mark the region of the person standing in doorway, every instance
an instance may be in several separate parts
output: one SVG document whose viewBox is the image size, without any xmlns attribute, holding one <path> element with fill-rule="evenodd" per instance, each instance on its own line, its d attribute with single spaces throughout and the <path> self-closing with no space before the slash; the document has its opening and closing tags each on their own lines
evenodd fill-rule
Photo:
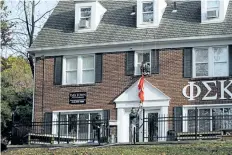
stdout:
<svg viewBox="0 0 232 155">
<path fill-rule="evenodd" d="M 130 116 L 129 114 L 130 120 L 130 142 L 133 143 L 136 141 L 136 129 L 137 121 L 139 117 L 139 108 L 137 112 L 135 108 L 132 108 L 131 111 Z"/>
</svg>

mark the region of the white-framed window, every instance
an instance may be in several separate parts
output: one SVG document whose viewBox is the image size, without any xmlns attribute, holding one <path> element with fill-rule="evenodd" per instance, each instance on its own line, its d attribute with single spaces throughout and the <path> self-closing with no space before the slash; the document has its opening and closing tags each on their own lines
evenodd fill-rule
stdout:
<svg viewBox="0 0 232 155">
<path fill-rule="evenodd" d="M 64 85 L 73 84 L 87 84 L 94 83 L 95 81 L 95 56 L 93 55 L 79 55 L 75 56 L 68 56 L 64 57 L 63 64 L 63 83 Z"/>
<path fill-rule="evenodd" d="M 55 122 L 53 128 L 55 136 L 56 134 L 57 136 L 60 129 L 60 137 L 68 137 L 78 139 L 78 142 L 86 142 L 91 140 L 94 138 L 93 125 L 91 124 L 93 119 L 98 115 L 100 115 L 100 119 L 102 119 L 103 113 L 102 111 L 94 111 L 90 112 L 61 112 L 60 115 L 57 113 L 56 119 L 53 121 Z M 60 122 L 60 128 L 59 127 L 59 120 Z M 59 119 L 60 117 L 60 121 Z"/>
<path fill-rule="evenodd" d="M 220 1 L 218 0 L 207 0 L 207 12 L 206 16 L 207 14 L 207 19 L 212 19 L 220 17 L 219 16 Z"/>
<path fill-rule="evenodd" d="M 231 129 L 232 127 L 232 105 L 226 106 L 215 106 L 211 105 L 213 106 L 201 106 L 197 107 L 197 111 L 194 110 L 196 110 L 195 107 L 189 107 L 184 109 L 184 118 L 183 122 L 184 126 L 184 131 L 187 132 L 194 132 L 196 127 L 199 132 L 215 131 L 219 131 L 223 129 Z M 195 117 L 197 113 L 197 125 L 195 125 L 196 122 Z"/>
<path fill-rule="evenodd" d="M 148 67 L 148 70 L 151 70 L 151 50 L 146 50 L 144 51 L 136 51 L 135 54 L 135 59 L 134 63 L 135 61 L 135 67 L 134 65 L 135 69 L 135 75 L 141 75 L 141 65 L 144 64 Z"/>
<path fill-rule="evenodd" d="M 91 9 L 92 11 L 91 7 L 81 7 L 80 10 L 80 17 L 79 28 L 83 29 L 88 28 L 92 27 L 91 26 Z"/>
<path fill-rule="evenodd" d="M 218 46 L 213 47 L 204 47 L 194 48 L 193 51 L 193 76 L 194 78 L 199 77 L 217 77 L 228 76 L 229 74 L 229 68 L 228 51 L 228 47 L 226 46 Z"/>
<path fill-rule="evenodd" d="M 142 22 L 145 23 L 153 23 L 154 19 L 154 15 L 153 10 L 154 9 L 153 6 L 154 8 L 153 2 L 142 2 Z"/>
</svg>

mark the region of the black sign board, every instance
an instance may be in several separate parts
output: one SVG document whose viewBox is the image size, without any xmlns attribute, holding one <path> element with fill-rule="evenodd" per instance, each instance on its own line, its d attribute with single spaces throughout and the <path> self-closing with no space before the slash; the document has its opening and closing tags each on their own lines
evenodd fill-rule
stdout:
<svg viewBox="0 0 232 155">
<path fill-rule="evenodd" d="M 69 96 L 69 104 L 86 104 L 87 93 L 85 92 L 72 92 L 74 93 L 70 93 Z"/>
</svg>

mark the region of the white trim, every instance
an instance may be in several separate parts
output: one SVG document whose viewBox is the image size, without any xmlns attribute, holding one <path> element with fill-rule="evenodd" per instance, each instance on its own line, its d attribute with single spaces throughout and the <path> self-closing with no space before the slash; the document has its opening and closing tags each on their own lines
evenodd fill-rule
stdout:
<svg viewBox="0 0 232 155">
<path fill-rule="evenodd" d="M 157 106 L 169 106 L 169 103 L 170 97 L 169 97 L 160 90 L 153 85 L 145 79 L 144 82 L 144 87 L 145 97 L 144 95 L 145 100 L 143 104 L 143 106 L 152 106 L 150 107 Z M 116 103 L 116 108 L 119 108 L 130 107 L 133 105 L 134 107 L 138 107 L 139 105 L 139 98 L 136 94 L 138 93 L 138 88 L 137 86 L 139 82 L 139 79 L 126 90 L 113 101 Z M 151 105 L 155 102 L 159 102 L 157 104 L 153 105 Z M 159 105 L 160 104 L 162 105 Z"/>
<path fill-rule="evenodd" d="M 226 104 L 227 103 L 223 104 L 210 104 L 196 105 L 183 105 L 183 108 L 187 108 L 196 107 L 211 107 L 224 106 L 232 106 L 232 103 Z"/>
<path fill-rule="evenodd" d="M 229 0 L 217 0 L 219 4 L 218 7 L 215 7 L 213 8 L 218 10 L 218 17 L 210 19 L 210 17 L 208 20 L 207 16 L 207 12 L 208 10 L 212 10 L 212 8 L 208 8 L 208 1 L 210 0 L 201 0 L 201 24 L 207 24 L 216 23 L 220 23 L 224 21 L 227 11 L 229 2 Z"/>
<path fill-rule="evenodd" d="M 153 10 L 155 10 L 154 7 L 155 3 L 154 5 L 154 1 L 149 1 L 148 0 L 140 2 L 143 4 L 141 4 L 142 6 L 141 14 L 142 16 L 141 25 L 149 25 L 153 24 L 154 20 L 155 11 Z M 145 12 L 143 10 L 143 5 L 146 4 L 150 4 L 148 3 L 152 3 L 153 11 Z M 144 16 L 143 15 L 148 13 L 153 15 L 152 19 L 153 17 L 153 21 L 151 22 L 144 22 Z"/>
<path fill-rule="evenodd" d="M 215 45 L 217 46 L 203 47 L 195 47 L 193 48 L 192 57 L 192 77 L 195 78 L 201 78 L 218 77 L 224 77 L 229 76 L 229 48 L 227 44 L 227 46 L 223 46 Z M 227 51 L 226 52 L 227 61 L 223 63 L 227 63 L 227 75 L 219 76 L 214 75 L 214 63 L 215 65 L 214 57 L 214 53 L 213 49 L 216 48 L 226 48 Z M 196 59 L 195 50 L 198 49 L 207 49 L 208 53 L 208 62 L 205 62 L 206 63 L 208 64 L 208 76 L 196 76 L 196 63 L 201 63 L 201 62 L 196 62 L 196 61 L 195 57 Z M 203 63 L 204 63 L 203 61 L 202 64 Z"/>
<path fill-rule="evenodd" d="M 109 120 L 109 125 L 112 126 L 117 126 L 118 125 L 117 120 Z"/>
<path fill-rule="evenodd" d="M 183 132 L 187 132 L 188 130 L 188 117 L 187 119 L 188 114 L 188 110 L 193 109 L 197 107 L 197 110 L 202 109 L 210 109 L 210 117 L 212 117 L 212 109 L 215 108 L 232 108 L 232 103 L 228 104 L 224 103 L 226 104 L 211 104 L 195 105 L 183 105 L 182 115 L 184 118 L 182 124 L 183 122 Z M 212 131 L 212 120 L 210 120 L 210 131 Z M 198 123 L 198 128 L 199 126 L 199 125 Z M 199 111 L 198 114 L 199 116 Z M 199 123 L 199 121 L 197 122 Z"/>
<path fill-rule="evenodd" d="M 79 84 L 94 84 L 95 82 L 95 66 L 96 68 L 95 63 L 95 54 L 83 54 L 81 55 L 72 55 L 64 56 L 63 59 L 63 64 L 62 68 L 63 66 L 62 75 L 62 85 L 66 85 Z M 94 68 L 92 69 L 94 73 L 94 80 L 93 82 L 83 83 L 83 78 L 82 80 L 83 74 L 83 56 L 93 56 L 93 60 Z M 77 70 L 76 68 L 77 76 L 76 83 L 74 83 L 70 84 L 66 82 L 66 59 L 69 58 L 76 58 L 77 60 Z"/>
<path fill-rule="evenodd" d="M 27 49 L 27 52 L 32 53 L 43 52 L 53 50 L 62 50 L 62 56 L 64 53 L 65 55 L 64 50 L 71 50 L 86 49 L 84 50 L 98 48 L 97 52 L 105 52 L 103 51 L 112 52 L 117 52 L 116 48 L 115 51 L 109 49 L 109 48 L 118 47 L 119 50 L 121 46 L 125 45 L 127 47 L 122 51 L 131 50 L 135 50 L 135 47 L 131 47 L 132 45 L 135 46 L 141 46 L 141 43 L 148 45 L 153 45 L 152 48 L 146 48 L 149 49 L 153 49 L 172 48 L 189 47 L 198 46 L 219 45 L 225 45 L 232 44 L 232 35 L 214 35 L 212 36 L 208 36 L 188 37 L 172 38 L 158 39 L 138 40 L 134 41 L 114 42 L 103 43 L 95 44 L 83 44 L 77 45 L 57 46 L 48 47 L 36 48 L 31 48 Z M 108 50 L 104 50 L 101 48 L 108 48 Z M 86 51 L 82 52 L 86 54 Z M 96 51 L 92 53 L 97 53 Z M 193 46 L 192 42 L 193 43 L 195 44 Z M 159 48 L 154 48 L 154 47 L 158 47 Z M 214 41 L 216 42 L 211 42 Z"/>
<path fill-rule="evenodd" d="M 135 51 L 134 54 L 134 75 L 141 75 L 141 72 L 140 74 L 137 72 L 138 68 L 138 54 L 145 53 L 149 53 L 149 57 L 150 61 L 149 59 L 150 67 L 150 72 L 152 67 L 151 58 L 151 54 L 152 50 L 151 49 L 149 50 L 143 50 Z"/>
<path fill-rule="evenodd" d="M 86 32 L 97 30 L 96 29 L 95 20 L 96 4 L 95 2 L 90 2 L 88 3 L 76 3 L 75 6 L 75 31 L 76 33 L 83 32 L 81 33 Z M 80 28 L 79 25 L 81 18 L 81 8 L 91 8 L 90 24 L 90 27 L 88 28 Z"/>
<path fill-rule="evenodd" d="M 54 113 L 65 112 L 69 113 L 76 112 L 92 112 L 99 111 L 103 111 L 103 109 L 86 109 L 84 110 L 62 110 L 52 111 L 53 113 L 56 112 Z"/>
<path fill-rule="evenodd" d="M 65 115 L 66 117 L 66 121 L 68 121 L 68 116 L 69 114 L 76 115 L 77 117 L 77 121 L 79 121 L 79 118 L 80 114 L 87 114 L 88 116 L 88 121 L 90 121 L 90 114 L 93 113 L 97 113 L 101 115 L 101 118 L 103 118 L 103 109 L 88 109 L 84 110 L 65 110 L 57 111 L 53 111 L 53 121 L 58 121 L 59 113 L 61 113 L 61 115 Z M 57 134 L 57 123 L 53 122 L 52 128 L 52 132 L 53 134 Z M 79 133 L 79 124 L 77 124 L 76 129 L 77 129 L 76 138 L 77 139 L 78 139 Z M 90 125 L 91 125 L 89 122 L 88 127 L 88 132 L 87 130 L 88 135 L 88 139 L 90 139 Z M 67 129 L 66 130 L 66 136 L 69 136 L 68 128 L 68 124 L 65 124 Z M 78 140 L 77 143 L 79 143 Z M 86 142 L 88 142 L 87 140 Z"/>
</svg>

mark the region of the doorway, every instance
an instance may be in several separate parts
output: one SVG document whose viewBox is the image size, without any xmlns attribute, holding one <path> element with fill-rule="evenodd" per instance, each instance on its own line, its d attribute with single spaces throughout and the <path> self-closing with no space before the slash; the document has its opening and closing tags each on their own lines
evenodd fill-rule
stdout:
<svg viewBox="0 0 232 155">
<path fill-rule="evenodd" d="M 148 141 L 150 142 L 154 141 L 158 141 L 158 113 L 148 113 Z"/>
<path fill-rule="evenodd" d="M 160 126 L 159 119 L 159 110 L 145 110 L 144 121 L 144 142 L 151 142 L 158 141 L 159 137 L 159 130 Z"/>
</svg>

